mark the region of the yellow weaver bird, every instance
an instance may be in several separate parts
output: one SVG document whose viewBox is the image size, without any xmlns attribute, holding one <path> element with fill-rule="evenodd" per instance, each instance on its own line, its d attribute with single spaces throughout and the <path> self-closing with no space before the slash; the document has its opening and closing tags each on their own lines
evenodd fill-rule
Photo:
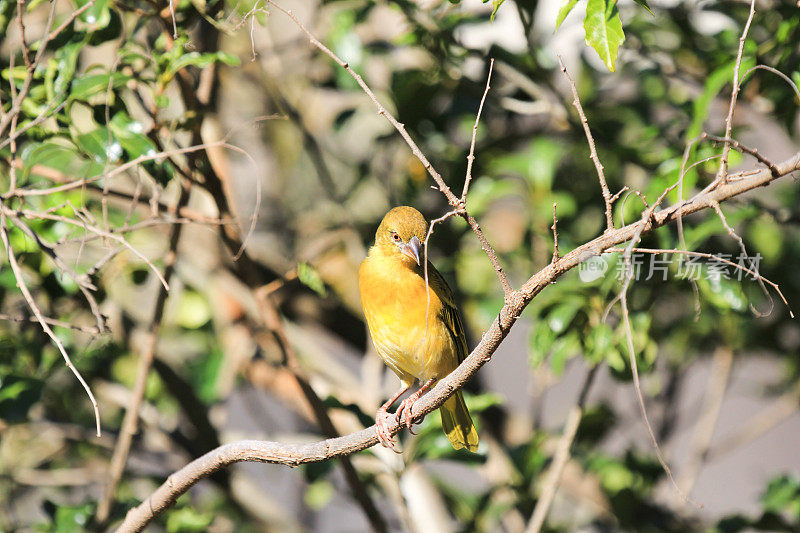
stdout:
<svg viewBox="0 0 800 533">
<path fill-rule="evenodd" d="M 420 256 L 428 225 L 422 214 L 412 207 L 402 206 L 389 210 L 376 231 L 375 242 L 359 269 L 359 284 L 361 301 L 374 345 L 379 355 L 401 380 L 402 387 L 377 410 L 376 419 L 379 439 L 384 446 L 393 448 L 393 440 L 388 431 L 388 410 L 400 396 L 409 390 L 417 379 L 422 383 L 420 389 L 402 402 L 393 416 L 400 422 L 402 415 L 407 428 L 412 429 L 411 405 L 440 379 L 449 374 L 467 355 L 466 338 L 462 321 L 451 290 L 439 272 L 429 262 L 427 286 Z M 478 448 L 478 436 L 460 390 L 440 407 L 443 428 L 454 449 L 465 448 L 473 452 Z"/>
</svg>

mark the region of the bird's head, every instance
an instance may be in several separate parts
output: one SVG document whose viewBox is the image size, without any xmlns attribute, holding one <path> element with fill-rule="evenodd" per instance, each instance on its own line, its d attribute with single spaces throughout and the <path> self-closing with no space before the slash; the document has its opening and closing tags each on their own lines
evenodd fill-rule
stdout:
<svg viewBox="0 0 800 533">
<path fill-rule="evenodd" d="M 417 266 L 421 264 L 422 245 L 426 236 L 428 225 L 423 215 L 413 207 L 405 206 L 400 206 L 390 210 L 384 217 L 376 232 L 375 244 L 384 253 L 391 256 L 395 256 L 402 261 L 412 262 Z"/>
</svg>

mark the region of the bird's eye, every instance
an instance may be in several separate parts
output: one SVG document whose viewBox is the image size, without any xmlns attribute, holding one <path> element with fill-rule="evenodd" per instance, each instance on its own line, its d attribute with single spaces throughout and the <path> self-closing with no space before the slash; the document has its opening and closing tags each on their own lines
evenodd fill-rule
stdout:
<svg viewBox="0 0 800 533">
<path fill-rule="evenodd" d="M 392 239 L 396 242 L 401 242 L 401 238 L 400 237 L 396 232 L 392 232 Z"/>
</svg>

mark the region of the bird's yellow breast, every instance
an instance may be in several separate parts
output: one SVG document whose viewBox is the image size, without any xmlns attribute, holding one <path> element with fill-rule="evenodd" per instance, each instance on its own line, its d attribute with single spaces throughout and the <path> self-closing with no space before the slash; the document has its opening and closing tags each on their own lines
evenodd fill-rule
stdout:
<svg viewBox="0 0 800 533">
<path fill-rule="evenodd" d="M 442 303 L 434 289 L 427 290 L 423 269 L 391 255 L 382 253 L 377 247 L 373 247 L 359 269 L 359 285 L 362 304 L 369 329 L 377 351 L 389 367 L 405 382 L 410 384 L 415 378 L 423 380 L 443 377 L 457 366 L 458 361 L 452 337 L 441 317 Z"/>
</svg>

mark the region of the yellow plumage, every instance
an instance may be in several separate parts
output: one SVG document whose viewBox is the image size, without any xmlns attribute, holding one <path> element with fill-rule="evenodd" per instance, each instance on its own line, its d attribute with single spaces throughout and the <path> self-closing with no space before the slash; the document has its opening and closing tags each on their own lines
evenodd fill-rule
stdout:
<svg viewBox="0 0 800 533">
<path fill-rule="evenodd" d="M 423 391 L 451 372 L 467 355 L 466 337 L 461 319 L 450 289 L 438 271 L 428 262 L 428 286 L 425 282 L 424 269 L 420 264 L 421 246 L 427 231 L 427 224 L 422 215 L 415 209 L 403 206 L 391 210 L 384 218 L 376 233 L 375 243 L 359 270 L 359 284 L 362 304 L 373 342 L 379 355 L 401 380 L 404 388 L 380 409 L 377 420 L 392 403 L 418 379 L 423 383 Z M 455 449 L 465 448 L 474 452 L 478 445 L 478 437 L 460 390 L 440 408 L 444 430 Z M 409 398 L 413 402 L 418 396 Z"/>
</svg>

